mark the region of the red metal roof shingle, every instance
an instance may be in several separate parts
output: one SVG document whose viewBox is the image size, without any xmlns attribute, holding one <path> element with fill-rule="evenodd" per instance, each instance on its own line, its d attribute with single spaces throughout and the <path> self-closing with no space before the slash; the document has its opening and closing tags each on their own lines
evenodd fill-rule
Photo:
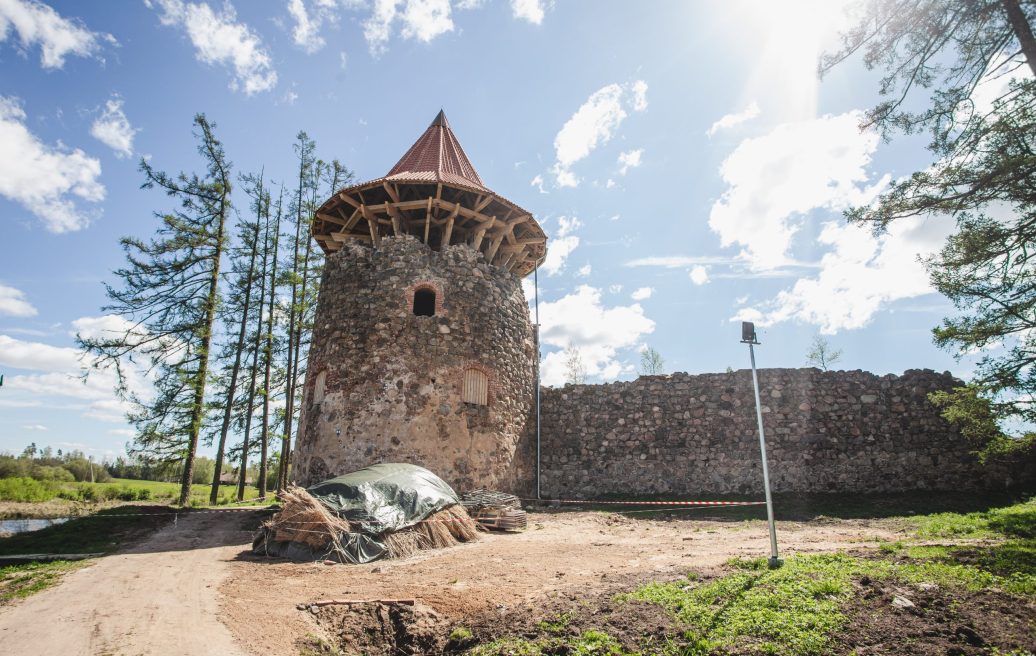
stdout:
<svg viewBox="0 0 1036 656">
<path fill-rule="evenodd" d="M 392 179 L 395 175 L 400 179 L 431 179 L 444 182 L 452 182 L 460 179 L 476 187 L 485 189 L 484 183 L 471 163 L 449 125 L 444 113 L 441 109 L 434 121 L 385 177 Z"/>
</svg>

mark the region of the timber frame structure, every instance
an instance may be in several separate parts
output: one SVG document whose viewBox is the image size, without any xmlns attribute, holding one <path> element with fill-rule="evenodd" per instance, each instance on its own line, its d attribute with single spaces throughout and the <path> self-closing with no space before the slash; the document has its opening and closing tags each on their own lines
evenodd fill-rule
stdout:
<svg viewBox="0 0 1036 656">
<path fill-rule="evenodd" d="M 333 253 L 349 242 L 357 242 L 377 248 L 383 236 L 413 235 L 437 251 L 448 245 L 464 244 L 482 253 L 487 262 L 522 277 L 532 272 L 546 255 L 546 235 L 530 213 L 486 187 L 463 151 L 442 110 L 426 131 L 385 177 L 341 189 L 324 203 L 315 214 L 311 233 L 325 252 Z"/>
</svg>

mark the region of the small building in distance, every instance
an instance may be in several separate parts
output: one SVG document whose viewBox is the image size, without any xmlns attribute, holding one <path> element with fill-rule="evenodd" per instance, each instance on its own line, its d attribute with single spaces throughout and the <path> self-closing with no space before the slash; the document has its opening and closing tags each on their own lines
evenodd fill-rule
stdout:
<svg viewBox="0 0 1036 656">
<path fill-rule="evenodd" d="M 535 338 L 521 282 L 546 255 L 546 235 L 530 213 L 485 187 L 442 112 L 385 177 L 343 189 L 325 202 L 315 214 L 312 233 L 327 256 L 318 301 L 304 389 L 292 478 L 304 486 L 379 462 L 407 462 L 425 466 L 459 490 L 484 487 L 508 490 L 527 489 L 533 474 L 517 459 L 517 449 L 531 415 L 537 362 Z"/>
</svg>

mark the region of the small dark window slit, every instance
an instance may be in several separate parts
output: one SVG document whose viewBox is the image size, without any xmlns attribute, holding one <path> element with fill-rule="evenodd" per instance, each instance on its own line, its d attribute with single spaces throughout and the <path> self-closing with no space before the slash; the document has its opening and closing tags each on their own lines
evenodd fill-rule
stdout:
<svg viewBox="0 0 1036 656">
<path fill-rule="evenodd" d="M 436 295 L 434 290 L 423 288 L 415 291 L 414 295 L 413 310 L 413 314 L 417 316 L 435 316 Z"/>
</svg>

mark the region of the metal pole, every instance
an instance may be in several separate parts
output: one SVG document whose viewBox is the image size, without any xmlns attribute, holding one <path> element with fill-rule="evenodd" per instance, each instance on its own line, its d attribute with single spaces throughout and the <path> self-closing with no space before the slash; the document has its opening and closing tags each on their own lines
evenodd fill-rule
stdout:
<svg viewBox="0 0 1036 656">
<path fill-rule="evenodd" d="M 754 353 L 754 342 L 748 341 L 749 345 L 754 392 L 757 414 L 764 486 L 770 536 L 771 554 L 768 563 L 771 568 L 779 567 L 781 563 L 778 554 L 774 516 L 768 471 L 768 467 L 759 386 Z"/>
<path fill-rule="evenodd" d="M 540 415 L 541 411 L 540 386 L 540 361 L 541 357 L 540 346 L 540 331 L 538 304 L 538 266 L 534 269 L 535 327 L 535 333 L 537 357 L 535 371 L 536 433 L 536 498 L 541 500 L 541 424 Z"/>
</svg>

